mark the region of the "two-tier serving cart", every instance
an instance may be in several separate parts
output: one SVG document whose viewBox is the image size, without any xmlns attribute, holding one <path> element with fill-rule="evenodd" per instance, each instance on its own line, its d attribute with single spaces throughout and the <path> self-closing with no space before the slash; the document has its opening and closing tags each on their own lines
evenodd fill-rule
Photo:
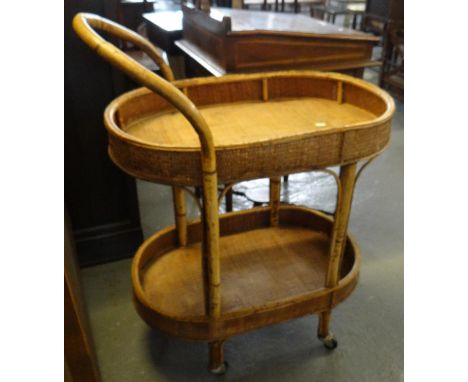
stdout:
<svg viewBox="0 0 468 382">
<path fill-rule="evenodd" d="M 329 329 L 332 309 L 351 294 L 357 283 L 360 264 L 360 252 L 347 230 L 354 187 L 363 165 L 358 171 L 357 161 L 373 159 L 388 145 L 394 105 L 390 96 L 375 85 L 341 74 L 304 71 L 233 75 L 217 78 L 200 78 L 169 82 L 141 66 L 95 32 L 95 28 L 130 41 L 144 50 L 157 62 L 168 79 L 172 80 L 170 70 L 155 47 L 135 33 L 99 16 L 79 13 L 74 20 L 74 27 L 80 37 L 100 55 L 145 86 L 118 97 L 105 110 L 104 118 L 109 137 L 109 155 L 117 166 L 134 177 L 173 186 L 175 224 L 154 234 L 143 243 L 134 257 L 131 273 L 136 307 L 141 317 L 152 327 L 179 338 L 209 342 L 210 371 L 224 373 L 223 344 L 229 337 L 258 328 L 309 314 L 319 314 L 318 336 L 329 349 L 338 344 Z M 309 208 L 280 204 L 280 175 L 313 170 L 324 171 L 333 175 L 337 185 L 337 201 L 334 219 Z M 219 201 L 234 183 L 262 177 L 270 177 L 270 206 L 223 214 L 218 213 Z M 193 196 L 202 214 L 199 220 L 187 222 L 184 192 Z M 192 192 L 194 186 L 201 186 L 203 191 L 201 201 Z M 340 165 L 339 175 L 327 168 Z M 221 194 L 218 190 L 218 184 L 227 185 Z"/>
</svg>

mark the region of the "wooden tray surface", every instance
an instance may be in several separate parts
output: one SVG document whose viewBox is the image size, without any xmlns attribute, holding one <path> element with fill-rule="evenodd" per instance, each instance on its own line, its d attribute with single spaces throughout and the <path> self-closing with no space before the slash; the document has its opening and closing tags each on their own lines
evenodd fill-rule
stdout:
<svg viewBox="0 0 468 382">
<path fill-rule="evenodd" d="M 223 338 L 269 324 L 311 313 L 315 313 L 328 309 L 342 301 L 352 292 L 357 281 L 360 261 L 360 254 L 354 242 L 348 237 L 340 273 L 340 280 L 336 288 L 325 288 L 325 276 L 327 271 L 332 220 L 319 212 L 296 206 L 280 206 L 280 226 L 270 227 L 269 208 L 258 208 L 220 215 L 221 293 L 222 310 L 218 326 L 214 329 L 209 324 L 209 318 L 204 312 L 201 250 L 200 246 L 201 232 L 200 221 L 188 224 L 188 246 L 178 247 L 175 227 L 169 227 L 147 239 L 137 252 L 132 264 L 132 279 L 137 310 L 141 316 L 150 326 L 158 328 L 170 334 L 185 338 L 203 340 L 215 338 Z"/>
<path fill-rule="evenodd" d="M 267 228 L 227 236 L 220 238 L 222 301 L 222 314 L 263 305 L 268 302 L 277 302 L 289 297 L 308 293 L 324 286 L 328 262 L 328 251 L 329 239 L 325 233 L 317 232 L 302 228 L 279 227 L 281 228 Z M 145 269 L 142 279 L 143 288 L 150 303 L 156 310 L 172 316 L 191 317 L 204 315 L 204 303 L 201 261 L 201 247 L 199 243 L 173 250 L 155 261 Z"/>
<path fill-rule="evenodd" d="M 251 102 L 215 105 L 201 107 L 200 111 L 210 127 L 213 135 L 215 145 L 220 148 L 247 144 L 298 136 L 316 131 L 322 132 L 345 125 L 372 121 L 376 116 L 368 111 L 347 103 L 339 104 L 335 101 L 317 98 L 303 98 L 301 99 L 280 99 L 269 102 Z M 125 128 L 125 132 L 149 143 L 168 148 L 193 149 L 200 147 L 199 139 L 188 121 L 179 112 L 160 113 L 135 120 Z"/>
</svg>

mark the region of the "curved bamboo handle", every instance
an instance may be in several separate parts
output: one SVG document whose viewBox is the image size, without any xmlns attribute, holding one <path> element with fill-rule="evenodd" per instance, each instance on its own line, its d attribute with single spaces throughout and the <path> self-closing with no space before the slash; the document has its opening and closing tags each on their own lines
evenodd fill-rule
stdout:
<svg viewBox="0 0 468 382">
<path fill-rule="evenodd" d="M 198 134 L 200 141 L 203 155 L 202 165 L 203 171 L 212 173 L 216 170 L 213 138 L 210 130 L 204 119 L 194 104 L 179 90 L 167 81 L 150 71 L 127 55 L 115 46 L 107 41 L 95 32 L 93 28 L 100 29 L 118 37 L 140 44 L 150 51 L 156 51 L 153 45 L 134 32 L 111 21 L 103 18 L 97 15 L 86 13 L 78 13 L 73 20 L 73 27 L 75 31 L 82 40 L 99 55 L 137 81 L 155 92 L 165 99 L 181 112 L 189 121 Z"/>
<path fill-rule="evenodd" d="M 108 19 L 89 13 L 80 13 L 75 16 L 73 23 L 75 30 L 84 41 L 90 46 L 96 43 L 98 38 L 104 41 L 92 28 L 98 29 L 108 33 L 122 40 L 130 42 L 138 47 L 146 53 L 160 68 L 164 78 L 170 81 L 174 81 L 174 75 L 169 65 L 165 62 L 159 49 L 146 39 L 137 33 L 123 26 Z"/>
<path fill-rule="evenodd" d="M 203 250 L 205 261 L 205 268 L 207 295 L 207 312 L 209 316 L 215 319 L 220 316 L 221 308 L 220 282 L 219 237 L 219 224 L 218 213 L 216 160 L 213 136 L 204 118 L 194 104 L 179 90 L 169 82 L 147 69 L 124 53 L 114 45 L 108 42 L 95 32 L 94 28 L 102 30 L 115 36 L 129 41 L 140 47 L 152 58 L 156 61 L 160 56 L 153 45 L 134 32 L 111 21 L 96 15 L 87 13 L 78 13 L 73 20 L 73 27 L 78 36 L 99 55 L 137 81 L 162 97 L 176 108 L 185 116 L 197 133 L 201 144 L 201 161 L 203 185 L 203 205 L 204 241 Z"/>
</svg>

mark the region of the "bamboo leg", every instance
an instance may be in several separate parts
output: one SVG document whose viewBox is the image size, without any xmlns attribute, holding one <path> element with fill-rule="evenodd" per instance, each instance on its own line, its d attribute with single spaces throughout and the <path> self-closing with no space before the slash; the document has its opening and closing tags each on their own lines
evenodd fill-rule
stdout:
<svg viewBox="0 0 468 382">
<path fill-rule="evenodd" d="M 204 269 L 204 282 L 208 297 L 207 305 L 208 309 L 207 313 L 211 320 L 215 321 L 219 318 L 221 313 L 220 274 L 219 243 L 219 228 L 217 186 L 217 178 L 216 173 L 205 173 L 203 181 L 203 227 L 204 225 L 203 236 L 204 240 L 203 247 Z"/>
<path fill-rule="evenodd" d="M 203 241 L 202 246 L 203 254 L 202 259 L 206 313 L 210 320 L 210 326 L 215 326 L 221 315 L 220 267 L 219 250 L 219 231 L 217 175 L 215 171 L 211 172 L 204 171 L 203 180 Z M 210 371 L 215 374 L 223 374 L 226 370 L 226 364 L 224 363 L 223 346 L 224 341 L 214 341 L 209 344 L 210 359 L 209 364 Z"/>
<path fill-rule="evenodd" d="M 331 314 L 331 310 L 323 312 L 319 314 L 318 337 L 323 343 L 325 347 L 332 350 L 336 348 L 338 343 L 334 336 L 331 332 L 329 326 L 330 328 Z"/>
<path fill-rule="evenodd" d="M 177 230 L 178 236 L 179 246 L 187 246 L 187 223 L 186 214 L 185 197 L 183 188 L 174 186 L 172 189 L 173 195 L 174 210 L 175 218 L 175 222 Z"/>
<path fill-rule="evenodd" d="M 270 225 L 274 227 L 278 226 L 279 222 L 279 205 L 280 201 L 281 181 L 281 177 L 271 177 L 270 180 L 270 189 L 269 187 L 270 193 Z"/>
<path fill-rule="evenodd" d="M 318 336 L 320 338 L 324 338 L 328 336 L 330 332 L 329 329 L 331 318 L 331 311 L 324 311 L 326 312 L 321 312 L 319 315 Z"/>
<path fill-rule="evenodd" d="M 226 369 L 226 364 L 224 361 L 224 341 L 217 341 L 209 343 L 209 351 L 210 359 L 209 368 L 212 373 L 217 374 L 221 374 L 225 373 Z"/>
<path fill-rule="evenodd" d="M 352 163 L 341 167 L 340 172 L 341 194 L 339 198 L 339 203 L 336 208 L 335 219 L 331 239 L 329 254 L 329 262 L 326 281 L 326 287 L 331 288 L 335 287 L 339 280 L 339 274 L 347 236 L 347 231 L 356 177 L 356 163 Z M 337 343 L 329 329 L 331 317 L 331 309 L 330 310 L 320 313 L 318 331 L 318 336 L 324 343 L 326 347 L 332 349 L 336 347 Z"/>
<path fill-rule="evenodd" d="M 341 167 L 340 173 L 341 193 L 340 203 L 337 207 L 331 240 L 330 253 L 330 261 L 327 274 L 326 287 L 333 287 L 337 285 L 339 276 L 339 271 L 346 241 L 347 230 L 351 207 L 356 175 L 356 163 L 352 163 Z"/>
<path fill-rule="evenodd" d="M 204 206 L 202 208 L 202 227 L 203 225 L 202 234 L 202 254 L 201 258 L 202 262 L 203 285 L 204 301 L 205 315 L 209 316 L 210 309 L 210 305 L 209 278 L 208 272 L 209 272 L 208 258 L 207 247 L 208 243 L 207 242 L 207 232 L 205 215 Z"/>
</svg>

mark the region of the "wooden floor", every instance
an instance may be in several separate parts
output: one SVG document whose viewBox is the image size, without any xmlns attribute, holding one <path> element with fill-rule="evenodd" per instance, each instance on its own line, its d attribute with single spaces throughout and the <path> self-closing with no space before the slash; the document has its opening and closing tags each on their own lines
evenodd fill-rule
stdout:
<svg viewBox="0 0 468 382">
<path fill-rule="evenodd" d="M 280 228 L 259 229 L 239 234 L 222 237 L 220 242 L 221 258 L 221 274 L 222 312 L 225 313 L 254 306 L 259 307 L 264 304 L 313 291 L 323 286 L 328 263 L 328 238 L 325 234 L 302 228 Z M 201 268 L 200 245 L 196 244 L 170 252 L 155 261 L 147 267 L 142 278 L 143 287 L 152 306 L 161 312 L 175 316 L 200 316 L 204 314 Z"/>
<path fill-rule="evenodd" d="M 232 146 L 299 135 L 318 130 L 324 130 L 350 124 L 372 120 L 376 117 L 369 112 L 347 103 L 339 104 L 334 101 L 318 98 L 303 98 L 291 100 L 277 100 L 266 102 L 251 102 L 209 106 L 200 108 L 202 114 L 206 120 L 213 134 L 215 145 L 219 147 L 226 146 Z M 195 132 L 187 120 L 178 112 L 155 115 L 136 121 L 127 127 L 126 132 L 151 143 L 171 147 L 179 147 L 188 148 L 199 147 L 199 141 Z"/>
</svg>

